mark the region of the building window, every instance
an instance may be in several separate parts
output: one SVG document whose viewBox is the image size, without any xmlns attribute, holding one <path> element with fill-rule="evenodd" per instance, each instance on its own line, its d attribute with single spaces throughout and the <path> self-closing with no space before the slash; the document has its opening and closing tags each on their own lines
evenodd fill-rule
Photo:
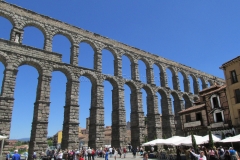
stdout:
<svg viewBox="0 0 240 160">
<path fill-rule="evenodd" d="M 215 95 L 214 94 L 211 98 L 211 102 L 212 108 L 217 108 L 221 107 L 219 101 L 220 103 L 219 96 Z"/>
<path fill-rule="evenodd" d="M 240 103 L 240 89 L 236 89 L 235 91 L 235 95 L 236 103 Z"/>
<path fill-rule="evenodd" d="M 230 72 L 231 74 L 231 76 L 232 84 L 238 82 L 236 72 L 235 70 L 234 70 Z"/>
<path fill-rule="evenodd" d="M 216 115 L 216 122 L 222 122 L 223 121 L 222 114 L 220 111 L 219 113 L 214 114 Z"/>
<path fill-rule="evenodd" d="M 201 112 L 197 112 L 199 113 L 196 113 L 196 121 L 201 121 L 202 120 L 202 116 Z"/>
<path fill-rule="evenodd" d="M 189 115 L 185 115 L 186 121 L 187 122 L 191 122 L 191 116 Z"/>
<path fill-rule="evenodd" d="M 217 122 L 223 122 L 224 121 L 223 112 L 224 111 L 215 111 L 214 114 L 214 121 Z"/>
</svg>

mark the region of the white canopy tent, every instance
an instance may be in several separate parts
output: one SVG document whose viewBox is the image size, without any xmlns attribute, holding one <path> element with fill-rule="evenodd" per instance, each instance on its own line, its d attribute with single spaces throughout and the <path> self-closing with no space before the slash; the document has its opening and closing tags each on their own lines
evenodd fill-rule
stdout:
<svg viewBox="0 0 240 160">
<path fill-rule="evenodd" d="M 0 157 L 2 160 L 2 154 L 4 142 L 4 140 L 8 138 L 7 136 L 1 136 L 0 134 L 0 140 L 2 141 L 1 144 L 1 148 Z"/>
<path fill-rule="evenodd" d="M 218 142 L 228 143 L 226 142 L 239 142 L 240 140 L 240 134 L 238 135 L 237 135 L 233 137 L 229 137 Z"/>
<path fill-rule="evenodd" d="M 214 143 L 217 142 L 221 141 L 221 138 L 213 134 L 212 135 L 213 141 Z M 207 135 L 203 137 L 204 141 L 204 143 L 208 143 L 209 141 L 209 135 Z"/>
<path fill-rule="evenodd" d="M 161 142 L 157 142 L 157 144 L 171 145 L 173 145 L 177 142 L 187 137 L 175 136 L 173 136 L 173 137 L 166 139 L 164 140 L 166 141 Z"/>
<path fill-rule="evenodd" d="M 187 146 L 192 146 L 192 139 L 190 134 L 189 136 L 188 136 L 184 138 L 179 141 L 175 142 L 174 146 L 178 146 L 182 145 Z M 205 143 L 204 142 L 204 140 L 202 136 L 192 135 L 195 137 L 196 143 L 197 145 Z"/>
<path fill-rule="evenodd" d="M 142 146 L 152 146 L 156 145 L 160 143 L 162 143 L 166 140 L 164 139 L 157 139 L 150 141 L 142 144 Z"/>
</svg>

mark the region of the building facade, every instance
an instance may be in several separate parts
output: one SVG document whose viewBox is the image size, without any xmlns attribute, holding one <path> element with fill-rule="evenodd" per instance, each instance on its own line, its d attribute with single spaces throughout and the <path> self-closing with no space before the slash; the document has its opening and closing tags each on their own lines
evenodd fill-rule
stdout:
<svg viewBox="0 0 240 160">
<path fill-rule="evenodd" d="M 239 134 L 240 132 L 240 56 L 237 57 L 223 64 L 220 68 L 223 69 L 227 87 L 226 86 L 226 91 L 229 104 L 229 106 L 231 117 L 232 124 L 235 129 L 237 134 Z"/>
<path fill-rule="evenodd" d="M 213 134 L 214 134 L 220 137 L 224 135 L 226 137 L 231 136 L 235 134 L 235 130 L 232 125 L 231 121 L 231 117 L 228 102 L 226 92 L 226 85 L 218 85 L 216 84 L 199 92 L 199 99 L 195 104 L 195 105 L 185 110 L 179 112 L 183 126 L 182 127 L 185 134 L 188 135 L 192 133 L 195 134 L 205 136 L 208 132 L 208 130 L 211 130 Z"/>
</svg>

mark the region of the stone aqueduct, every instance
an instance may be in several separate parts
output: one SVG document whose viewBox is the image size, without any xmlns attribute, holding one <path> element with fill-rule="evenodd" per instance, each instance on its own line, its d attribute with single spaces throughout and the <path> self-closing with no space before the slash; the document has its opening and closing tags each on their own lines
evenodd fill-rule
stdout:
<svg viewBox="0 0 240 160">
<path fill-rule="evenodd" d="M 5 68 L 0 99 L 0 135 L 5 135 L 9 136 L 14 99 L 14 95 L 15 83 L 18 67 L 25 64 L 31 65 L 37 69 L 39 74 L 36 101 L 34 104 L 34 111 L 29 150 L 30 156 L 33 151 L 41 151 L 47 148 L 47 133 L 50 102 L 50 91 L 51 73 L 54 71 L 61 71 L 67 76 L 66 95 L 64 113 L 62 148 L 76 148 L 75 138 L 78 137 L 79 115 L 78 95 L 79 93 L 79 77 L 84 76 L 88 77 L 92 83 L 89 132 L 89 146 L 96 148 L 103 144 L 104 132 L 103 81 L 107 80 L 113 85 L 112 98 L 112 138 L 112 145 L 117 147 L 122 145 L 124 139 L 126 127 L 124 100 L 124 91 L 123 87 L 125 83 L 131 88 L 131 142 L 133 146 L 138 146 L 144 142 L 143 131 L 144 133 L 144 115 L 142 107 L 142 94 L 140 90 L 143 88 L 147 94 L 147 99 L 148 139 L 150 140 L 163 135 L 170 136 L 177 134 L 181 134 L 181 122 L 177 112 L 192 105 L 192 101 L 196 98 L 199 91 L 198 77 L 202 82 L 202 88 L 206 88 L 208 83 L 224 83 L 224 80 L 172 61 L 163 58 L 110 39 L 51 18 L 5 2 L 0 0 L 0 15 L 10 21 L 13 27 L 11 32 L 9 41 L 0 39 L 0 60 L 4 64 Z M 71 51 L 70 64 L 62 63 L 62 54 L 52 53 L 52 37 L 57 34 L 65 35 L 71 42 Z M 34 26 L 41 30 L 44 36 L 44 49 L 39 49 L 23 45 L 22 44 L 23 35 L 25 26 Z M 94 51 L 94 69 L 87 69 L 78 66 L 79 42 L 85 42 L 91 45 Z M 114 56 L 114 76 L 111 76 L 102 74 L 102 49 L 106 49 L 112 52 Z M 122 76 L 122 56 L 125 55 L 131 60 L 131 79 L 124 79 Z M 142 60 L 146 65 L 147 84 L 143 84 L 139 79 L 138 66 L 138 60 Z M 156 86 L 153 77 L 153 67 L 154 63 L 158 66 L 160 71 L 160 78 L 161 86 Z M 168 86 L 166 72 L 167 67 L 172 71 L 173 91 Z M 184 78 L 184 92 L 181 92 L 179 85 L 178 72 L 181 72 Z M 157 91 L 161 96 L 162 116 L 158 113 Z M 193 79 L 194 93 L 190 93 L 189 74 Z M 175 117 L 172 109 L 172 103 L 170 96 L 171 94 L 174 98 Z"/>
</svg>

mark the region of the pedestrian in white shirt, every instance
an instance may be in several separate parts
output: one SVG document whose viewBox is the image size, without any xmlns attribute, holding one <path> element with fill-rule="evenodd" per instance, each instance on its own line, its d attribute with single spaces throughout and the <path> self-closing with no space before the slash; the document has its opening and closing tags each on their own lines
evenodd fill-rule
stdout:
<svg viewBox="0 0 240 160">
<path fill-rule="evenodd" d="M 207 160 L 206 156 L 204 155 L 204 151 L 200 151 L 200 154 L 199 155 L 194 153 L 195 152 L 190 151 L 192 154 L 193 155 L 199 159 L 197 160 Z"/>
<path fill-rule="evenodd" d="M 117 150 L 115 148 L 114 151 L 114 155 L 113 155 L 115 160 L 116 160 L 116 158 L 118 154 Z"/>
</svg>

